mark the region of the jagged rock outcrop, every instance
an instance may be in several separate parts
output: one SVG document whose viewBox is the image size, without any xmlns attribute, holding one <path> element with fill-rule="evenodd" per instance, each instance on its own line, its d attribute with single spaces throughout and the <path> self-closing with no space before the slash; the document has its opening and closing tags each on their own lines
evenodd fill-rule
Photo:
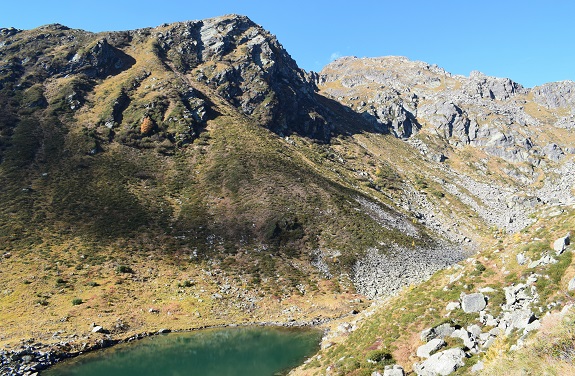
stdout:
<svg viewBox="0 0 575 376">
<path fill-rule="evenodd" d="M 575 82 L 571 81 L 563 81 L 559 82 L 555 82 L 543 84 L 532 89 L 533 96 L 533 100 L 537 103 L 542 105 L 549 109 L 555 109 L 563 107 L 568 107 L 572 108 L 575 104 Z"/>
<path fill-rule="evenodd" d="M 536 129 L 543 124 L 566 128 L 573 127 L 573 118 L 574 84 L 569 81 L 547 84 L 529 90 L 510 79 L 491 77 L 475 71 L 468 77 L 453 75 L 435 66 L 398 57 L 366 58 L 345 57 L 330 63 L 317 76 L 318 87 L 327 95 L 337 99 L 364 114 L 370 120 L 386 127 L 387 131 L 401 138 L 413 137 L 420 131 L 434 135 L 454 147 L 473 145 L 492 155 L 511 162 L 528 162 L 536 165 L 543 155 L 556 162 L 561 158 L 558 152 L 563 146 L 550 147 L 532 141 L 541 130 Z M 539 106 L 543 106 L 552 115 L 551 120 L 541 114 Z M 565 109 L 572 114 L 568 116 L 560 109 Z"/>
<path fill-rule="evenodd" d="M 244 16 L 232 15 L 205 20 L 179 23 L 150 31 L 156 37 L 159 54 L 165 57 L 179 72 L 190 75 L 193 79 L 203 82 L 217 90 L 219 94 L 246 114 L 252 116 L 263 125 L 282 135 L 288 135 L 294 132 L 323 141 L 329 140 L 331 131 L 314 96 L 315 87 L 307 78 L 305 73 L 295 62 L 274 36 Z"/>
<path fill-rule="evenodd" d="M 414 370 L 417 375 L 422 376 L 429 376 L 448 375 L 464 365 L 464 360 L 466 356 L 465 352 L 459 348 L 452 348 L 434 354 L 428 359 L 423 362 L 414 364 Z"/>
</svg>

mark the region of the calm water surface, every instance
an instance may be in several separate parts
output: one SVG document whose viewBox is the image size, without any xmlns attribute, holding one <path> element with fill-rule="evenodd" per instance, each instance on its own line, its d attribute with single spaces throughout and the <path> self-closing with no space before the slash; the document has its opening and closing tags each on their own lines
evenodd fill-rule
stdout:
<svg viewBox="0 0 575 376">
<path fill-rule="evenodd" d="M 159 375 L 174 376 L 194 375 L 211 376 L 234 376 L 238 375 L 261 376 L 283 375 L 290 369 L 297 366 L 318 350 L 322 333 L 318 330 L 259 327 L 244 327 L 239 328 L 207 329 L 194 332 L 160 335 L 86 354 L 59 364 L 46 371 L 42 372 L 42 376 L 71 376 L 75 375 L 90 376 L 130 376 L 134 375 L 145 376 Z"/>
</svg>

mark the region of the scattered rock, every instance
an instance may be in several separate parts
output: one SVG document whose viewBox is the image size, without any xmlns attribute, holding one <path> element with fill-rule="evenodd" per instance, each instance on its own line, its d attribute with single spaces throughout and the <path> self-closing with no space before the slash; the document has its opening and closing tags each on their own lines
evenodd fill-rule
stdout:
<svg viewBox="0 0 575 376">
<path fill-rule="evenodd" d="M 420 337 L 423 342 L 428 342 L 436 338 L 440 338 L 442 339 L 451 335 L 456 328 L 451 327 L 448 323 L 444 323 L 435 327 L 429 328 L 424 330 L 420 333 Z"/>
<path fill-rule="evenodd" d="M 465 313 L 469 313 L 480 312 L 485 308 L 487 304 L 485 296 L 481 293 L 473 293 L 471 294 L 463 295 L 461 299 L 461 304 L 462 308 Z"/>
<path fill-rule="evenodd" d="M 556 162 L 563 158 L 565 155 L 562 149 L 558 145 L 554 143 L 551 143 L 545 146 L 544 146 L 542 150 L 542 154 L 546 156 L 551 160 Z"/>
<path fill-rule="evenodd" d="M 476 324 L 472 324 L 467 327 L 467 331 L 473 335 L 473 336 L 478 337 L 482 334 L 482 331 L 480 327 Z"/>
<path fill-rule="evenodd" d="M 370 298 L 396 295 L 403 287 L 426 280 L 435 272 L 462 260 L 465 254 L 462 249 L 458 249 L 446 244 L 444 246 L 425 249 L 419 248 L 394 247 L 383 252 L 375 248 L 368 249 L 367 253 L 354 264 L 352 271 L 352 280 L 358 292 Z M 405 218 L 396 218 L 390 217 L 381 223 L 385 226 L 399 226 L 405 224 Z M 378 209 L 367 205 L 363 208 L 368 212 L 372 211 L 375 217 L 382 218 L 386 215 L 386 211 L 381 208 Z"/>
<path fill-rule="evenodd" d="M 524 333 L 527 333 L 534 330 L 538 330 L 540 328 L 541 324 L 540 320 L 536 319 L 537 320 L 533 320 L 531 323 L 527 324 L 524 330 Z"/>
<path fill-rule="evenodd" d="M 528 266 L 528 268 L 534 268 L 538 266 L 542 266 L 556 263 L 557 261 L 556 259 L 551 256 L 547 254 L 542 256 L 539 260 L 532 261 Z"/>
<path fill-rule="evenodd" d="M 459 338 L 463 340 L 463 344 L 467 349 L 472 350 L 477 348 L 477 345 L 475 336 L 464 329 L 457 329 L 459 330 L 455 330 L 452 334 L 451 337 L 455 338 Z"/>
<path fill-rule="evenodd" d="M 570 234 L 567 234 L 567 235 L 556 240 L 553 245 L 553 248 L 556 253 L 556 255 L 559 255 L 563 253 L 568 245 L 570 244 Z"/>
<path fill-rule="evenodd" d="M 530 286 L 520 283 L 516 285 L 512 285 L 508 287 L 504 288 L 506 299 L 506 303 L 503 307 L 504 309 L 509 311 L 517 309 L 525 308 L 532 302 L 537 301 L 537 295 L 536 291 L 535 286 Z"/>
<path fill-rule="evenodd" d="M 460 367 L 464 366 L 464 360 L 466 356 L 465 352 L 459 348 L 453 348 L 440 352 L 436 353 L 426 360 L 420 363 L 415 363 L 413 368 L 417 375 L 422 376 L 435 376 L 439 375 L 443 376 L 448 375 L 455 371 Z"/>
<path fill-rule="evenodd" d="M 526 264 L 527 260 L 524 254 L 522 253 L 520 253 L 516 255 L 516 260 L 519 265 L 522 265 Z"/>
<path fill-rule="evenodd" d="M 431 340 L 427 343 L 423 345 L 419 346 L 416 353 L 418 357 L 423 358 L 429 358 L 431 354 L 435 352 L 441 348 L 442 347 L 446 345 L 445 341 L 439 338 L 436 338 Z"/>
<path fill-rule="evenodd" d="M 478 361 L 476 364 L 471 367 L 471 371 L 472 373 L 476 373 L 483 370 L 485 367 L 484 368 L 484 363 L 482 361 Z"/>
<path fill-rule="evenodd" d="M 568 291 L 574 291 L 575 289 L 575 277 L 574 277 L 569 281 L 568 286 Z"/>
<path fill-rule="evenodd" d="M 163 328 L 157 331 L 159 332 L 156 333 L 161 334 L 166 334 L 171 332 L 171 330 L 169 329 Z"/>
<path fill-rule="evenodd" d="M 383 376 L 403 376 L 405 375 L 404 370 L 401 366 L 397 365 L 386 365 L 384 369 L 384 371 Z"/>
<path fill-rule="evenodd" d="M 461 308 L 461 306 L 460 302 L 451 302 L 447 304 L 446 309 L 448 311 L 452 311 Z"/>
<path fill-rule="evenodd" d="M 508 336 L 514 329 L 525 329 L 527 326 L 529 324 L 535 320 L 535 316 L 531 310 L 527 308 L 528 309 L 519 309 L 504 313 L 503 317 L 499 325 L 500 328 L 505 330 L 505 332 Z"/>
<path fill-rule="evenodd" d="M 105 331 L 103 327 L 98 325 L 97 325 L 93 327 L 91 331 L 93 333 L 105 333 Z"/>
<path fill-rule="evenodd" d="M 483 325 L 487 326 L 491 326 L 496 327 L 499 323 L 499 319 L 495 317 L 490 314 L 485 313 L 485 311 L 481 311 L 479 320 Z"/>
</svg>

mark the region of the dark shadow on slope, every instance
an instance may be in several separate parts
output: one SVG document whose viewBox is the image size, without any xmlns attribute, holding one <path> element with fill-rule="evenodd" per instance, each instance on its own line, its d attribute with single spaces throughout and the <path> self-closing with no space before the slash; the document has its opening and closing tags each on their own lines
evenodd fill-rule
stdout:
<svg viewBox="0 0 575 376">
<path fill-rule="evenodd" d="M 359 113 L 355 111 L 351 108 L 332 99 L 326 97 L 320 94 L 316 94 L 315 99 L 321 104 L 323 108 L 327 109 L 327 118 L 332 125 L 332 136 L 337 136 L 341 135 L 346 136 L 367 132 L 371 133 L 390 134 L 389 130 L 387 126 L 379 123 L 377 118 L 367 112 Z"/>
</svg>

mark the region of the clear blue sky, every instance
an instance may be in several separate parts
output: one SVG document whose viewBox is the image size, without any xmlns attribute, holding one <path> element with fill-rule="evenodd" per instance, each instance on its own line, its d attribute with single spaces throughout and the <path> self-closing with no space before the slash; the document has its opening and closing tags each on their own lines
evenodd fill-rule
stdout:
<svg viewBox="0 0 575 376">
<path fill-rule="evenodd" d="M 232 13 L 244 14 L 273 33 L 303 69 L 318 71 L 335 57 L 350 55 L 365 57 L 400 55 L 438 65 L 453 73 L 467 75 L 474 69 L 489 75 L 510 78 L 528 87 L 552 81 L 575 80 L 575 1 L 567 0 L 516 1 L 512 0 L 410 0 L 406 1 L 366 0 L 310 0 L 306 1 L 220 0 L 188 1 L 175 0 L 137 1 L 107 0 L 69 1 L 5 0 L 0 7 L 0 27 L 14 27 L 28 29 L 49 23 L 58 23 L 91 31 L 123 30 L 152 26 L 178 21 L 201 19 Z"/>
</svg>

